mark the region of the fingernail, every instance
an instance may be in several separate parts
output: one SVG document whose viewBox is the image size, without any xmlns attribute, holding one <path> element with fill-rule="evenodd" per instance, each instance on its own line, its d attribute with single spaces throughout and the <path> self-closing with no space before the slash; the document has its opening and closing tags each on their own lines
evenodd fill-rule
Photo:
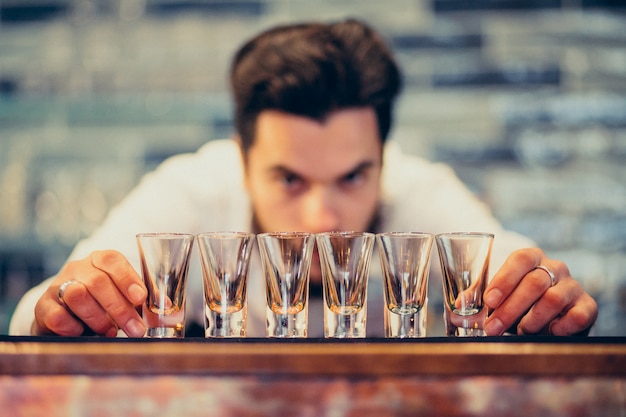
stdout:
<svg viewBox="0 0 626 417">
<path fill-rule="evenodd" d="M 500 319 L 496 318 L 491 318 L 493 319 L 488 320 L 485 324 L 484 330 L 487 335 L 493 336 L 497 336 L 502 334 L 504 330 L 504 328 L 503 324 Z"/>
<path fill-rule="evenodd" d="M 143 337 L 145 333 L 146 329 L 144 324 L 140 321 L 136 319 L 133 319 L 126 323 L 125 330 L 126 334 L 130 337 Z"/>
<path fill-rule="evenodd" d="M 136 284 L 132 284 L 128 289 L 128 294 L 130 298 L 130 301 L 136 304 L 142 303 L 145 298 L 146 294 L 146 292 L 140 285 Z"/>
<path fill-rule="evenodd" d="M 487 305 L 492 308 L 496 308 L 500 303 L 502 296 L 502 292 L 498 289 L 493 289 L 488 292 L 484 295 L 484 300 Z"/>
</svg>

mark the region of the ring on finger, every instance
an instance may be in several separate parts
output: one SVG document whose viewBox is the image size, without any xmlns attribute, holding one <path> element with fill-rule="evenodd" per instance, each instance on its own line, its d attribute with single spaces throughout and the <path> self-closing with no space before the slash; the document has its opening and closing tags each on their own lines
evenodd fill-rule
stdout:
<svg viewBox="0 0 626 417">
<path fill-rule="evenodd" d="M 550 279 L 550 287 L 554 287 L 555 286 L 557 282 L 557 278 L 553 271 L 551 270 L 547 267 L 543 265 L 539 265 L 534 269 L 540 269 L 546 272 L 548 275 Z"/>
<path fill-rule="evenodd" d="M 61 303 L 61 304 L 65 306 L 66 304 L 63 298 L 65 292 L 70 285 L 75 284 L 79 284 L 80 282 L 81 281 L 73 280 L 67 280 L 60 285 L 58 292 L 58 298 Z"/>
</svg>

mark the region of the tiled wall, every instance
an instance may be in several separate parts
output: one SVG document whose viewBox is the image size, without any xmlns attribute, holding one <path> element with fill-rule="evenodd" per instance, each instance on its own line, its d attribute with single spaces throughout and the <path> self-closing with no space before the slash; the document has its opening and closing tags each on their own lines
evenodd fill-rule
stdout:
<svg viewBox="0 0 626 417">
<path fill-rule="evenodd" d="M 299 1 L 279 0 L 253 1 L 47 0 L 2 0 L 0 10 L 0 333 L 5 332 L 10 311 L 26 288 L 58 269 L 74 242 L 94 229 L 111 205 L 120 200 L 142 174 L 171 153 L 195 149 L 207 139 L 229 135 L 231 122 L 226 73 L 232 52 L 244 39 L 275 23 L 313 19 L 336 19 L 348 16 L 363 18 L 381 30 L 393 45 L 406 75 L 406 90 L 399 103 L 394 135 L 409 151 L 452 164 L 464 181 L 490 204 L 499 218 L 509 227 L 532 237 L 552 256 L 567 261 L 572 272 L 596 298 L 601 306 L 596 335 L 626 335 L 626 126 L 626 13 L 622 1 L 389 0 Z"/>
</svg>

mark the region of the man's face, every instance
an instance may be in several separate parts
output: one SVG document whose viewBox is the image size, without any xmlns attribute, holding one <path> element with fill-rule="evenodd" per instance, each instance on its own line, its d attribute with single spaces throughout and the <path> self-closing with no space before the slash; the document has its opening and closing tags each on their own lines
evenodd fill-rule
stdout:
<svg viewBox="0 0 626 417">
<path fill-rule="evenodd" d="M 336 230 L 365 231 L 372 221 L 378 205 L 382 152 L 375 113 L 372 108 L 358 108 L 338 111 L 330 115 L 323 123 L 307 118 L 276 111 L 264 111 L 258 116 L 255 140 L 247 153 L 245 180 L 260 231 L 302 231 L 314 233 Z M 319 260 L 316 254 L 311 266 L 311 280 L 320 282 Z"/>
</svg>

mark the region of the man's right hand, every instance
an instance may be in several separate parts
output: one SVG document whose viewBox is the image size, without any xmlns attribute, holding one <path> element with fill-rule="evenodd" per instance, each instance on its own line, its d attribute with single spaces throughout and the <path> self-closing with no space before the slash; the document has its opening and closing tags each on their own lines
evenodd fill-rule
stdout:
<svg viewBox="0 0 626 417">
<path fill-rule="evenodd" d="M 143 337 L 146 328 L 137 309 L 146 299 L 147 291 L 141 278 L 123 255 L 118 252 L 108 250 L 94 252 L 84 259 L 67 263 L 36 304 L 35 309 L 35 319 L 32 329 L 32 335 L 56 334 L 66 336 L 80 336 L 88 329 L 99 335 L 114 337 L 120 328 L 128 337 Z M 66 284 L 60 298 L 59 291 L 64 282 Z"/>
</svg>

